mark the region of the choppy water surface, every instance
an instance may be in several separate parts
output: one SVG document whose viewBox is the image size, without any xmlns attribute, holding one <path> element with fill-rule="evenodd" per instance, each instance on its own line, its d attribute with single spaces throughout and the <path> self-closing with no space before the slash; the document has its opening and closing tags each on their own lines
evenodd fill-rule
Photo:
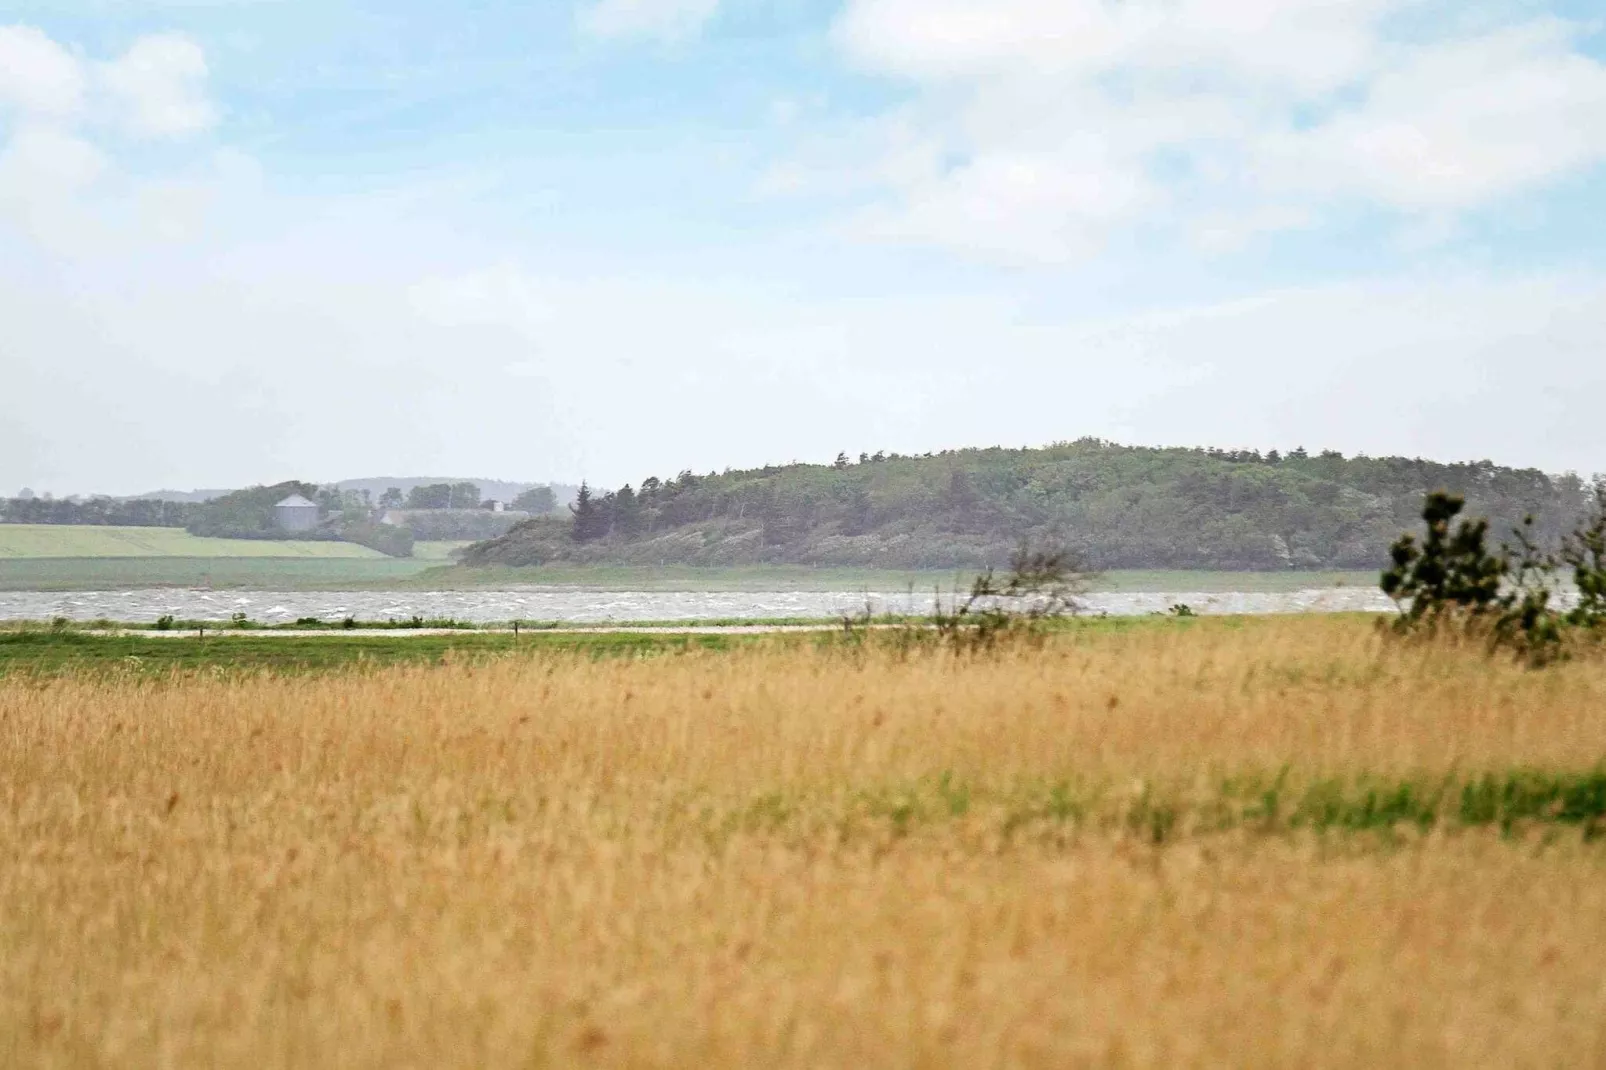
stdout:
<svg viewBox="0 0 1606 1070">
<path fill-rule="evenodd" d="M 284 623 L 307 617 L 335 621 L 351 616 L 366 621 L 449 618 L 480 623 L 520 620 L 597 624 L 615 622 L 834 617 L 865 608 L 867 597 L 864 592 L 627 592 L 525 587 L 500 590 L 419 592 L 281 592 L 162 589 L 56 593 L 0 592 L 0 620 L 47 620 L 55 618 L 150 623 L 165 615 L 192 620 L 227 620 L 239 612 L 262 623 Z M 1089 612 L 1128 616 L 1162 612 L 1181 602 L 1200 614 L 1260 614 L 1389 610 L 1392 603 L 1374 588 L 1328 588 L 1283 592 L 1161 592 L 1092 594 L 1083 600 Z M 876 612 L 929 612 L 931 597 L 881 593 L 867 596 Z"/>
</svg>

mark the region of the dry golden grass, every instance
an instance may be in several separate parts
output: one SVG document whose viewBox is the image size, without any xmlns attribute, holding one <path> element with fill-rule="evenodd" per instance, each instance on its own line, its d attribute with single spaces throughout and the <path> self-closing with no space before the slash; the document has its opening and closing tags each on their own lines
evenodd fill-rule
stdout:
<svg viewBox="0 0 1606 1070">
<path fill-rule="evenodd" d="M 1453 649 L 1386 648 L 1363 621 L 1304 619 L 1086 633 L 1044 650 L 970 662 L 777 648 L 630 661 L 562 657 L 312 678 L 181 678 L 158 686 L 102 679 L 0 680 L 0 1064 L 56 1066 L 556 1066 L 1579 1065 L 1606 1063 L 1606 848 L 1563 826 L 1356 833 L 1209 828 L 1209 802 L 1230 782 L 1285 785 L 1594 768 L 1606 757 L 1606 664 L 1576 662 L 1539 675 Z M 1125 817 L 1157 799 L 1182 815 L 1160 847 Z"/>
</svg>

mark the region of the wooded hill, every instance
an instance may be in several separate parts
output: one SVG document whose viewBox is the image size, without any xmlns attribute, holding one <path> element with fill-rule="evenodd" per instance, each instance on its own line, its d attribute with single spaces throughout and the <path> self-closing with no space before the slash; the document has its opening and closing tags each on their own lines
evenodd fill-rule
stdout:
<svg viewBox="0 0 1606 1070">
<path fill-rule="evenodd" d="M 1467 496 L 1469 514 L 1489 516 L 1501 536 L 1531 512 L 1541 539 L 1556 539 L 1583 513 L 1587 488 L 1583 480 L 1479 462 L 1446 464 L 1416 459 L 1221 451 L 1132 447 L 1085 439 L 1038 449 L 968 449 L 921 456 L 839 457 L 835 465 L 791 465 L 700 476 L 689 473 L 599 495 L 587 488 L 568 518 L 540 518 L 466 550 L 467 566 L 531 566 L 550 562 L 721 565 L 779 563 L 900 568 L 968 568 L 1002 564 L 1021 541 L 1068 546 L 1092 568 L 1276 570 L 1287 569 L 1371 569 L 1386 564 L 1389 544 L 1403 531 L 1417 526 L 1424 492 L 1443 488 Z"/>
</svg>

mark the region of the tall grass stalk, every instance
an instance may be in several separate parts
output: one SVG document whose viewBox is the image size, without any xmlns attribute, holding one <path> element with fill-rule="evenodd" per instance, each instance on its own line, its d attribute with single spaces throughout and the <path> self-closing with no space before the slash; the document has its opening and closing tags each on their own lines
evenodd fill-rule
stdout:
<svg viewBox="0 0 1606 1070">
<path fill-rule="evenodd" d="M 1606 848 L 1594 839 L 1606 746 L 1606 663 L 1579 660 L 1536 675 L 1468 648 L 1387 643 L 1365 621 L 1303 619 L 1067 633 L 1034 650 L 973 657 L 780 644 L 640 659 L 557 654 L 316 676 L 16 677 L 0 679 L 0 1064 L 72 1066 L 979 1065 L 1581 1065 L 1606 1052 L 1606 1002 L 1597 949 L 1606 945 Z"/>
</svg>

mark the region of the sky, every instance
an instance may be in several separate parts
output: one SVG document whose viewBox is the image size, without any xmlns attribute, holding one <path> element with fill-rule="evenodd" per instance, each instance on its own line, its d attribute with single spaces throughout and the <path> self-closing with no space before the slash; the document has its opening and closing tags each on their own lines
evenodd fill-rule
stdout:
<svg viewBox="0 0 1606 1070">
<path fill-rule="evenodd" d="M 0 492 L 119 493 L 393 474 L 437 474 L 600 483 L 867 452 L 1036 444 L 1093 436 L 1124 442 L 1483 459 L 1557 472 L 1606 470 L 1606 11 L 1590 0 L 462 0 L 9 0 L 0 11 Z"/>
</svg>

